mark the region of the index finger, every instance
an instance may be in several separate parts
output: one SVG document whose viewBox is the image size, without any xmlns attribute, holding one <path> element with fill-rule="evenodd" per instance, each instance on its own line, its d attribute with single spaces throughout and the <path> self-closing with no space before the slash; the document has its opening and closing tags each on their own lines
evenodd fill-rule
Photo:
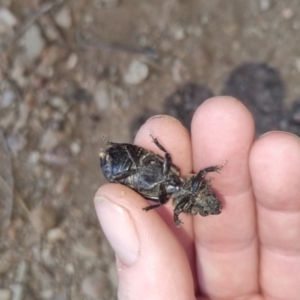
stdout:
<svg viewBox="0 0 300 300">
<path fill-rule="evenodd" d="M 177 120 L 169 116 L 155 116 L 147 121 L 139 130 L 135 139 L 135 143 L 160 155 L 163 157 L 164 153 L 154 144 L 150 135 L 158 139 L 159 143 L 165 148 L 167 152 L 171 155 L 172 163 L 180 169 L 180 175 L 184 177 L 188 172 L 189 174 L 192 170 L 191 143 L 189 134 L 186 128 Z M 182 245 L 187 255 L 194 278 L 196 279 L 194 252 L 194 240 L 192 222 L 192 217 L 185 214 L 181 216 L 184 224 L 179 228 L 176 227 L 173 221 L 173 211 L 172 198 L 167 204 L 157 209 L 159 213 L 172 230 Z M 150 211 L 146 213 L 157 213 L 154 211 Z"/>
<path fill-rule="evenodd" d="M 249 152 L 254 139 L 254 124 L 252 116 L 242 103 L 231 97 L 214 97 L 203 103 L 196 112 L 192 124 L 192 137 L 194 168 L 196 172 L 205 167 L 222 164 L 227 161 L 220 174 L 213 174 L 208 176 L 214 178 L 212 185 L 223 205 L 223 210 L 221 214 L 204 218 L 194 217 L 194 223 L 196 246 L 196 253 L 199 282 L 202 292 L 212 298 L 233 298 L 258 292 L 257 263 L 257 239 L 255 221 L 255 204 L 252 191 L 248 163 Z"/>
</svg>

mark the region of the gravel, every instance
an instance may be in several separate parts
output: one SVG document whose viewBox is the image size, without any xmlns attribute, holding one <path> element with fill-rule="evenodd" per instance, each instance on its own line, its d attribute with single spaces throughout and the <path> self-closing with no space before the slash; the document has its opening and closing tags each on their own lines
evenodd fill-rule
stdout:
<svg viewBox="0 0 300 300">
<path fill-rule="evenodd" d="M 34 24 L 28 29 L 22 38 L 20 44 L 24 51 L 24 52 L 28 59 L 32 60 L 36 59 L 40 56 L 45 45 L 45 42 L 43 37 L 42 36 L 40 28 L 36 25 Z"/>
<path fill-rule="evenodd" d="M 125 74 L 124 75 L 124 81 L 128 84 L 135 85 L 139 84 L 145 80 L 148 77 L 149 73 L 149 69 L 148 65 L 140 61 L 136 60 L 135 60 L 131 62 Z"/>
</svg>

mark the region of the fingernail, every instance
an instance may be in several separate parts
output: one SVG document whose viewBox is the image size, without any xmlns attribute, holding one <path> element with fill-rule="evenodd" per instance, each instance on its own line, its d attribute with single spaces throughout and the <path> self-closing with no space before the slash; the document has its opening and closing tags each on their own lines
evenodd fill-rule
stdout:
<svg viewBox="0 0 300 300">
<path fill-rule="evenodd" d="M 110 244 L 114 250 L 119 259 L 122 264 L 126 266 L 130 266 L 137 260 L 139 253 L 139 241 L 135 226 L 133 221 L 128 211 L 124 208 L 115 204 L 107 199 L 101 196 L 97 196 L 94 201 L 97 215 L 101 226 Z"/>
<path fill-rule="evenodd" d="M 151 117 L 146 121 L 146 123 L 153 119 L 160 119 L 160 118 L 164 119 L 168 119 L 176 122 L 181 123 L 179 120 L 169 115 L 155 115 Z"/>
<path fill-rule="evenodd" d="M 278 133 L 282 133 L 290 135 L 297 138 L 298 140 L 299 138 L 299 136 L 295 134 L 290 132 L 286 132 L 278 130 L 272 130 L 274 131 L 270 131 L 265 133 L 258 137 L 260 138 L 264 137 L 270 134 Z"/>
</svg>

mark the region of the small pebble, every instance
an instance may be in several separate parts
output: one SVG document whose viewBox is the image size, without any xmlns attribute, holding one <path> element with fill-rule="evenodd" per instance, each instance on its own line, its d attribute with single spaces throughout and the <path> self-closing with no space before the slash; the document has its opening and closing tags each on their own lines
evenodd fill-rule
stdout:
<svg viewBox="0 0 300 300">
<path fill-rule="evenodd" d="M 148 77 L 149 73 L 149 69 L 148 65 L 144 63 L 137 60 L 135 60 L 131 62 L 127 71 L 124 76 L 124 80 L 127 84 L 131 84 L 136 85 L 134 84 L 139 84 L 145 80 Z"/>
<path fill-rule="evenodd" d="M 55 28 L 54 25 L 50 24 L 47 24 L 43 26 L 43 30 L 47 39 L 52 42 L 53 42 L 59 39 L 59 34 Z"/>
<path fill-rule="evenodd" d="M 94 21 L 94 17 L 90 14 L 85 14 L 83 17 L 83 22 L 87 25 L 89 25 L 93 23 Z"/>
<path fill-rule="evenodd" d="M 42 64 L 41 64 L 37 67 L 36 72 L 36 74 L 40 77 L 35 79 L 40 80 L 42 78 L 47 78 L 49 79 L 54 76 L 54 69 L 52 67 L 48 67 Z"/>
<path fill-rule="evenodd" d="M 16 18 L 11 12 L 11 11 L 6 8 L 2 7 L 1 9 L 0 7 L 0 23 L 1 23 L 7 26 L 12 28 L 12 27 L 16 26 L 18 22 Z"/>
<path fill-rule="evenodd" d="M 67 234 L 60 228 L 52 228 L 54 229 L 50 229 L 47 233 L 47 238 L 48 242 L 52 243 L 63 242 L 66 240 L 67 236 Z"/>
<path fill-rule="evenodd" d="M 298 58 L 300 57 L 296 58 L 295 62 L 295 66 L 296 66 L 298 72 L 300 73 L 300 58 Z"/>
<path fill-rule="evenodd" d="M 293 29 L 295 30 L 299 30 L 300 28 L 300 24 L 299 20 L 294 20 L 292 26 Z"/>
<path fill-rule="evenodd" d="M 109 280 L 104 272 L 99 271 L 95 273 L 87 276 L 83 279 L 81 287 L 83 294 L 90 297 L 92 299 L 97 300 L 101 300 L 108 299 L 110 292 L 109 293 L 110 285 Z"/>
<path fill-rule="evenodd" d="M 65 271 L 68 275 L 72 275 L 75 274 L 75 268 L 73 264 L 71 263 L 67 263 L 65 266 Z"/>
<path fill-rule="evenodd" d="M 45 289 L 47 290 L 43 290 L 41 293 L 42 298 L 48 300 L 48 299 L 52 299 L 54 294 L 54 291 L 50 289 Z"/>
<path fill-rule="evenodd" d="M 110 93 L 108 84 L 105 82 L 100 82 L 96 87 L 94 94 L 94 100 L 97 107 L 100 111 L 108 109 L 110 107 L 111 101 Z"/>
<path fill-rule="evenodd" d="M 77 256 L 86 259 L 90 258 L 94 259 L 98 256 L 98 252 L 94 249 L 88 246 L 89 245 L 84 245 L 80 243 L 76 243 L 72 248 L 73 251 L 75 256 Z"/>
<path fill-rule="evenodd" d="M 10 75 L 12 79 L 16 82 L 18 86 L 23 88 L 27 86 L 28 82 L 28 78 L 25 74 L 28 60 L 27 56 L 23 54 L 22 55 L 16 56 L 14 58 L 13 65 L 10 71 Z"/>
<path fill-rule="evenodd" d="M 71 174 L 67 173 L 64 173 L 59 179 L 57 183 L 56 182 L 55 190 L 58 195 L 63 195 L 69 188 L 72 178 Z"/>
<path fill-rule="evenodd" d="M 34 151 L 30 153 L 27 161 L 28 161 L 29 164 L 35 165 L 39 162 L 41 154 L 40 156 L 40 153 L 38 151 Z"/>
<path fill-rule="evenodd" d="M 57 96 L 54 96 L 56 97 L 52 97 L 49 101 L 49 104 L 54 107 L 58 109 L 62 112 L 64 113 L 67 112 L 69 106 L 68 105 L 66 101 L 66 100 L 61 97 Z"/>
<path fill-rule="evenodd" d="M 48 180 L 52 180 L 53 176 L 53 173 L 51 169 L 45 169 L 44 174 L 45 179 Z"/>
<path fill-rule="evenodd" d="M 60 131 L 54 130 L 52 128 L 48 128 L 44 134 L 43 133 L 42 139 L 40 144 L 40 148 L 41 150 L 50 151 L 57 147 L 65 138 L 64 134 Z"/>
<path fill-rule="evenodd" d="M 0 300 L 10 300 L 11 298 L 11 291 L 7 289 L 0 289 Z"/>
<path fill-rule="evenodd" d="M 39 57 L 40 56 L 45 45 L 45 42 L 41 34 L 41 30 L 40 29 L 37 25 L 33 24 L 25 33 L 21 40 L 21 45 L 23 48 L 27 57 L 31 60 L 33 60 Z"/>
<path fill-rule="evenodd" d="M 183 65 L 181 61 L 182 60 L 176 59 L 172 67 L 172 77 L 174 81 L 174 82 L 179 83 L 180 83 L 184 80 L 182 80 L 181 72 L 183 68 Z"/>
<path fill-rule="evenodd" d="M 282 12 L 282 14 L 283 18 L 287 20 L 291 19 L 294 15 L 294 11 L 290 8 L 285 8 Z"/>
<path fill-rule="evenodd" d="M 66 68 L 69 70 L 71 70 L 75 68 L 78 62 L 78 57 L 76 53 L 72 53 L 68 58 L 66 64 Z"/>
<path fill-rule="evenodd" d="M 50 117 L 51 119 L 52 113 L 52 108 L 49 107 L 49 106 L 45 106 L 41 108 L 39 114 L 41 120 L 45 121 L 49 121 Z"/>
<path fill-rule="evenodd" d="M 11 151 L 15 154 L 16 154 L 25 148 L 26 144 L 27 144 L 27 140 L 24 134 L 12 134 L 7 137 L 7 143 Z"/>
<path fill-rule="evenodd" d="M 299 111 L 295 111 L 292 116 L 292 121 L 297 124 L 300 124 L 300 111 L 298 110 Z"/>
<path fill-rule="evenodd" d="M 79 142 L 75 141 L 71 143 L 70 146 L 70 147 L 72 154 L 77 155 L 79 154 L 81 150 L 81 146 Z"/>
<path fill-rule="evenodd" d="M 64 29 L 69 29 L 72 25 L 72 19 L 70 9 L 66 6 L 65 6 L 61 8 L 55 16 L 55 20 L 58 26 L 59 26 Z"/>
<path fill-rule="evenodd" d="M 43 52 L 42 57 L 42 62 L 41 60 L 42 65 L 49 67 L 50 67 L 56 64 L 58 61 L 65 60 L 67 54 L 66 50 L 61 47 L 55 46 L 49 46 L 51 47 L 47 47 Z"/>
<path fill-rule="evenodd" d="M 265 11 L 269 10 L 271 5 L 271 1 L 269 0 L 260 0 L 260 9 L 261 11 Z"/>
<path fill-rule="evenodd" d="M 0 97 L 0 108 L 6 108 L 12 105 L 16 99 L 16 95 L 15 95 L 14 91 L 10 90 L 5 90 L 1 96 Z"/>
<path fill-rule="evenodd" d="M 30 215 L 30 219 L 32 224 L 36 230 L 37 232 L 41 234 L 46 232 L 57 225 L 58 221 L 58 217 L 57 212 L 52 206 L 46 204 L 40 203 L 31 211 Z"/>
<path fill-rule="evenodd" d="M 177 24 L 174 24 L 170 29 L 170 31 L 174 39 L 179 41 L 184 39 L 185 37 L 185 32 L 183 27 Z"/>
</svg>

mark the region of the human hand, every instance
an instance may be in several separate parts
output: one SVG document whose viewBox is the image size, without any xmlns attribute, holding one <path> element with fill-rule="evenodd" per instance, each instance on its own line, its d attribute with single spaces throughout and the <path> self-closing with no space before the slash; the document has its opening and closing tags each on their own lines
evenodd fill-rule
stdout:
<svg viewBox="0 0 300 300">
<path fill-rule="evenodd" d="M 192 123 L 191 138 L 185 128 L 173 118 L 164 116 L 151 119 L 142 126 L 135 139 L 135 144 L 159 153 L 158 149 L 152 142 L 149 133 L 158 138 L 170 153 L 174 164 L 180 168 L 182 176 L 208 166 L 219 165 L 226 161 L 226 165 L 219 174 L 210 173 L 208 178 L 213 178 L 212 187 L 223 204 L 222 214 L 204 217 L 180 214 L 180 217 L 184 223 L 180 228 L 176 228 L 172 218 L 172 200 L 158 209 L 146 212 L 141 209 L 149 204 L 145 199 L 132 190 L 120 184 L 106 184 L 98 190 L 95 199 L 96 211 L 103 230 L 116 253 L 119 278 L 119 299 L 143 300 L 148 299 L 245 299 L 253 300 L 266 299 L 300 299 L 300 142 L 299 138 L 291 134 L 282 132 L 271 132 L 254 141 L 254 123 L 251 115 L 242 103 L 230 97 L 214 97 L 203 103 L 195 113 Z"/>
</svg>

